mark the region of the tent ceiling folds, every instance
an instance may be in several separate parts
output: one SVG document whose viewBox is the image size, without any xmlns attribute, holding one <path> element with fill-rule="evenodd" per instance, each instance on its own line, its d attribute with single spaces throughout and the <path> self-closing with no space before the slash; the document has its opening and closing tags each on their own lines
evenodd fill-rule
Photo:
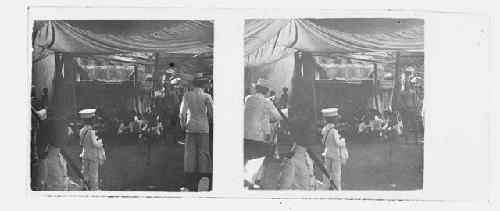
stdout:
<svg viewBox="0 0 500 211">
<path fill-rule="evenodd" d="M 277 61 L 290 55 L 296 51 L 300 51 L 314 53 L 351 53 L 386 51 L 422 51 L 424 48 L 424 21 L 420 19 L 408 19 L 374 18 L 347 18 L 345 19 L 278 19 L 273 21 L 268 19 L 258 20 L 250 20 L 246 21 L 245 32 L 245 63 L 246 67 L 253 67 L 272 63 Z"/>
<path fill-rule="evenodd" d="M 37 23 L 35 27 L 39 28 L 34 35 L 34 44 L 35 54 L 44 50 L 48 50 L 65 53 L 104 55 L 117 54 L 135 52 L 158 52 L 188 54 L 196 54 L 213 52 L 213 22 L 204 20 L 149 20 L 145 21 L 133 20 L 120 20 L 112 21 L 92 20 L 78 21 L 50 20 L 43 24 Z"/>
</svg>

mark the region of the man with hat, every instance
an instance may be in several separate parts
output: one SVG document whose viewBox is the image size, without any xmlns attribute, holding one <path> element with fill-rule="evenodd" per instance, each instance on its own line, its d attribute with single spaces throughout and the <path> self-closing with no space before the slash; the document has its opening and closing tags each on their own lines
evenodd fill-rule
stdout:
<svg viewBox="0 0 500 211">
<path fill-rule="evenodd" d="M 273 151 L 271 143 L 271 139 L 270 122 L 278 121 L 282 119 L 277 109 L 265 96 L 269 91 L 269 81 L 260 77 L 255 85 L 256 94 L 249 95 L 245 98 L 244 115 L 244 158 L 245 164 L 250 159 L 272 155 Z"/>
<path fill-rule="evenodd" d="M 83 148 L 80 156 L 82 159 L 82 172 L 84 179 L 88 182 L 90 190 L 98 190 L 98 167 L 100 158 L 99 153 L 99 148 L 102 148 L 103 146 L 102 140 L 98 139 L 96 132 L 93 128 L 94 120 L 96 109 L 84 109 L 79 112 L 80 116 L 83 120 L 85 126 L 79 131 L 80 143 Z"/>
<path fill-rule="evenodd" d="M 182 99 L 179 117 L 181 126 L 186 132 L 186 138 L 184 160 L 184 170 L 186 174 L 186 186 L 191 191 L 196 191 L 201 177 L 209 177 L 211 180 L 212 162 L 209 144 L 209 117 L 211 120 L 213 116 L 212 99 L 209 94 L 204 93 L 203 88 L 206 81 L 202 78 L 202 74 L 196 74 L 192 82 L 193 90 L 185 93 Z"/>
<path fill-rule="evenodd" d="M 179 99 L 175 92 L 175 91 L 170 83 L 163 83 L 163 91 L 157 99 L 157 111 L 160 117 L 161 122 L 164 130 L 163 136 L 163 148 L 166 148 L 167 145 L 175 145 L 177 142 L 176 138 L 177 132 L 178 117 L 177 116 Z"/>
<path fill-rule="evenodd" d="M 328 108 L 321 111 L 325 120 L 327 124 L 322 131 L 322 141 L 325 145 L 325 149 L 323 153 L 323 156 L 325 160 L 325 164 L 327 171 L 332 179 L 337 189 L 337 190 L 341 190 L 341 165 L 345 160 L 343 161 L 342 152 L 344 146 L 345 148 L 345 139 L 340 136 L 338 131 L 335 127 L 339 119 L 338 108 Z M 325 177 L 324 181 L 329 181 Z"/>
</svg>

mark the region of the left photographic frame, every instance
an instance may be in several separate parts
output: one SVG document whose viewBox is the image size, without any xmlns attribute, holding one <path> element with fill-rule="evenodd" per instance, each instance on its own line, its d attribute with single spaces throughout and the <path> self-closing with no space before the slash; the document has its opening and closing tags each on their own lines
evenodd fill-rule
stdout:
<svg viewBox="0 0 500 211">
<path fill-rule="evenodd" d="M 83 190 L 126 191 L 206 191 L 212 190 L 213 108 L 213 43 L 214 37 L 212 20 L 34 20 L 32 27 L 31 109 L 30 152 L 30 187 L 32 191 L 79 191 Z"/>
</svg>

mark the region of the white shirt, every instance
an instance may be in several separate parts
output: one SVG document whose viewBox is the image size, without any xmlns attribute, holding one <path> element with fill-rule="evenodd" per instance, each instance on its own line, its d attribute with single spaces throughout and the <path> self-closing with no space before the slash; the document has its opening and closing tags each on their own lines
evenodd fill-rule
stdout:
<svg viewBox="0 0 500 211">
<path fill-rule="evenodd" d="M 282 118 L 277 110 L 274 106 L 271 101 L 267 100 L 261 93 L 255 93 L 257 94 L 250 95 L 245 98 L 244 117 L 244 138 L 253 140 L 258 141 L 265 141 L 264 135 L 271 134 L 270 127 L 270 121 L 274 121 L 281 120 Z"/>
<path fill-rule="evenodd" d="M 323 129 L 322 131 L 323 141 L 325 145 L 325 150 L 323 154 L 325 157 L 334 159 L 336 158 L 340 158 L 340 148 L 341 146 L 345 146 L 345 139 L 341 138 L 337 130 L 335 129 L 333 124 L 327 124 Z"/>
<path fill-rule="evenodd" d="M 208 115 L 212 116 L 212 105 L 213 103 L 210 95 L 205 93 L 201 88 L 196 87 L 191 91 L 185 93 L 182 100 L 181 105 L 180 113 L 181 125 L 186 127 L 186 132 L 191 133 L 209 133 Z"/>
</svg>

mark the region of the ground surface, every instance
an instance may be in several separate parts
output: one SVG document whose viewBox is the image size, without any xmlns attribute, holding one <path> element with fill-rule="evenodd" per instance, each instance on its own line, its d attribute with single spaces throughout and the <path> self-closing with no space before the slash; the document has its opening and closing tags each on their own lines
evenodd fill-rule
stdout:
<svg viewBox="0 0 500 211">
<path fill-rule="evenodd" d="M 400 139 L 393 142 L 387 141 L 370 141 L 366 142 L 355 140 L 349 141 L 347 145 L 349 153 L 349 160 L 342 168 L 342 186 L 343 190 L 413 190 L 422 189 L 423 185 L 423 143 L 416 143 L 410 135 L 410 140 L 408 144 L 404 143 L 404 139 Z M 263 189 L 275 189 L 278 181 L 281 160 L 273 160 L 269 162 L 264 181 Z M 286 144 L 279 144 L 279 151 L 282 152 L 289 150 L 290 146 Z M 317 145 L 312 147 L 319 157 L 322 151 L 321 146 Z M 321 173 L 318 168 L 315 168 L 317 179 L 321 178 Z"/>
<path fill-rule="evenodd" d="M 107 191 L 178 191 L 183 186 L 184 182 L 183 163 L 184 149 L 183 145 L 170 146 L 162 150 L 158 142 L 152 143 L 151 148 L 151 154 L 150 163 L 148 166 L 148 144 L 141 144 L 131 141 L 120 141 L 120 139 L 108 139 L 108 141 L 104 140 L 107 159 L 104 165 L 99 167 L 99 189 Z M 80 147 L 76 144 L 71 144 L 67 149 L 75 161 L 79 164 L 77 156 L 80 152 Z"/>
</svg>

